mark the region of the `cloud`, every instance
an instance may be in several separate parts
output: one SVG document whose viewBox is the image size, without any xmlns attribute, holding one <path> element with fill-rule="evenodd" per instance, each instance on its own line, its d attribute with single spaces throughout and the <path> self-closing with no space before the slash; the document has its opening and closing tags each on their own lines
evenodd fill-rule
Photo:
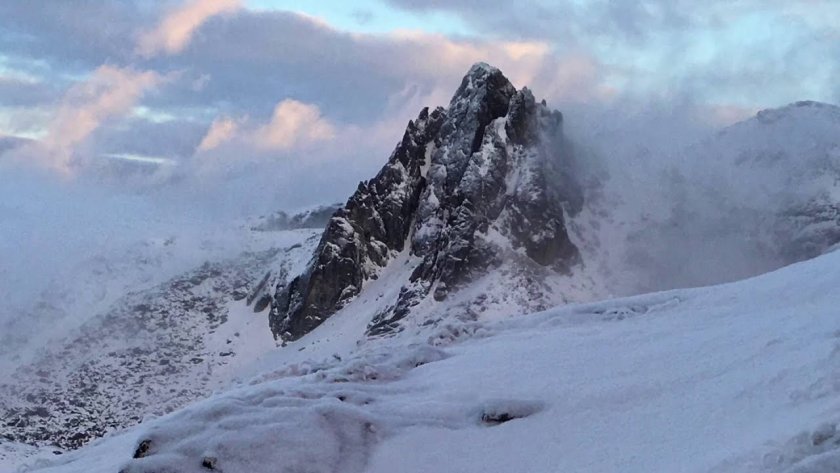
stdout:
<svg viewBox="0 0 840 473">
<path fill-rule="evenodd" d="M 402 135 L 409 117 L 414 118 L 429 98 L 410 86 L 386 102 L 386 111 L 375 122 L 364 124 L 331 121 L 322 116 L 316 106 L 289 99 L 277 103 L 272 114 L 259 122 L 249 118 L 219 117 L 204 137 L 216 135 L 217 131 L 234 128 L 235 132 L 216 146 L 199 149 L 183 168 L 187 184 L 197 189 L 196 193 L 220 192 L 242 201 L 276 202 L 277 206 L 289 208 L 342 200 L 351 192 L 359 180 L 367 178 L 378 170 Z M 287 137 L 294 128 L 303 131 L 290 142 Z M 319 192 L 310 192 L 315 182 Z"/>
<path fill-rule="evenodd" d="M 163 79 L 157 72 L 137 70 L 106 65 L 95 70 L 88 79 L 71 87 L 56 106 L 55 111 L 47 128 L 46 136 L 41 140 L 21 149 L 19 158 L 34 162 L 65 174 L 71 173 L 71 162 L 77 148 L 96 130 L 107 120 L 123 115 L 131 109 L 144 94 L 161 83 Z"/>
<path fill-rule="evenodd" d="M 502 68 L 517 86 L 529 85 L 552 102 L 559 96 L 569 99 L 604 96 L 598 73 L 601 64 L 583 54 L 558 58 L 547 43 L 535 41 L 502 41 L 449 37 L 413 31 L 400 31 L 385 35 L 349 33 L 334 28 L 320 20 L 288 12 L 242 10 L 223 22 L 209 21 L 201 27 L 202 39 L 176 55 L 162 54 L 146 60 L 134 57 L 146 71 L 178 70 L 179 75 L 153 94 L 139 94 L 134 103 L 154 113 L 174 117 L 153 127 L 158 147 L 144 146 L 151 125 L 113 115 L 104 123 L 96 119 L 95 130 L 72 139 L 55 136 L 74 136 L 72 120 L 48 121 L 50 142 L 73 143 L 56 161 L 66 168 L 73 154 L 131 153 L 174 158 L 165 147 L 170 145 L 181 153 L 192 143 L 191 151 L 225 158 L 210 161 L 284 162 L 293 167 L 294 152 L 305 149 L 308 162 L 331 162 L 322 172 L 335 173 L 334 181 L 344 183 L 336 188 L 349 189 L 381 164 L 411 118 L 424 106 L 445 105 L 472 63 L 487 60 Z M 184 133 L 164 131 L 168 127 L 188 130 L 187 139 L 178 138 Z M 194 127 L 203 129 L 195 138 Z M 138 66 L 124 70 L 138 71 Z"/>
<path fill-rule="evenodd" d="M 110 154 L 128 154 L 163 158 L 175 161 L 180 161 L 187 157 L 191 156 L 207 131 L 207 127 L 205 123 L 197 121 L 180 119 L 164 121 L 149 120 L 132 112 L 121 118 L 113 118 L 109 120 L 107 126 L 100 126 L 88 139 L 88 148 L 92 155 L 98 156 Z"/>
<path fill-rule="evenodd" d="M 277 104 L 269 121 L 263 125 L 249 129 L 242 126 L 248 121 L 247 116 L 237 120 L 225 117 L 215 119 L 196 150 L 200 153 L 212 150 L 232 141 L 236 141 L 237 148 L 250 147 L 262 152 L 278 151 L 283 152 L 298 150 L 333 139 L 336 135 L 336 127 L 322 116 L 319 107 L 292 99 L 286 99 Z"/>
<path fill-rule="evenodd" d="M 318 107 L 291 99 L 285 99 L 276 106 L 270 122 L 255 132 L 255 144 L 259 147 L 264 149 L 287 150 L 297 147 L 332 139 L 336 134 L 333 125 L 323 118 Z"/>
<path fill-rule="evenodd" d="M 9 136 L 5 136 L 0 133 L 0 158 L 6 152 L 25 145 L 31 143 L 31 140 L 26 139 L 17 137 Z"/>
<path fill-rule="evenodd" d="M 118 63 L 128 61 L 133 55 L 136 32 L 152 22 L 157 14 L 153 7 L 163 2 L 129 1 L 105 2 L 98 0 L 75 0 L 71 1 L 32 0 L 24 2 L 0 1 L 0 47 L 4 64 L 33 72 L 52 83 L 58 82 L 65 86 L 68 73 L 74 75 L 84 74 L 105 63 Z"/>
<path fill-rule="evenodd" d="M 101 124 L 104 119 L 128 111 L 146 91 L 160 82 L 161 78 L 156 72 L 148 71 L 140 72 L 130 69 L 105 65 L 95 70 L 89 79 L 71 88 L 63 98 L 50 127 L 48 137 L 45 141 L 49 144 L 72 146 L 83 140 Z"/>
<path fill-rule="evenodd" d="M 776 17 L 770 37 L 732 35 L 730 26 L 748 13 L 763 11 L 754 0 L 745 1 L 736 9 L 716 0 L 706 13 L 688 3 L 653 0 L 642 2 L 547 2 L 527 0 L 521 9 L 503 2 L 433 1 L 415 5 L 411 10 L 440 9 L 463 16 L 478 34 L 455 37 L 405 29 L 378 35 L 343 31 L 316 17 L 274 10 L 241 8 L 221 11 L 225 21 L 214 21 L 207 3 L 146 2 L 110 4 L 101 15 L 95 13 L 96 1 L 79 0 L 80 14 L 62 7 L 44 8 L 41 16 L 0 2 L 0 10 L 15 14 L 0 20 L 0 44 L 15 54 L 41 58 L 49 65 L 32 76 L 43 82 L 56 76 L 66 83 L 45 82 L 60 91 L 78 72 L 61 69 L 68 63 L 137 64 L 130 70 L 179 71 L 178 78 L 136 100 L 149 115 L 132 120 L 114 115 L 73 146 L 74 154 L 130 153 L 171 158 L 177 161 L 238 162 L 260 167 L 270 163 L 283 175 L 302 175 L 311 162 L 324 166 L 310 171 L 346 190 L 380 166 L 407 123 L 424 106 L 446 105 L 468 67 L 481 60 L 499 66 L 517 87 L 527 86 L 574 121 L 582 105 L 665 102 L 674 104 L 689 97 L 697 104 L 714 106 L 705 122 L 730 122 L 750 110 L 802 98 L 830 100 L 819 93 L 840 65 L 826 51 L 838 49 L 835 42 L 815 40 L 807 28 L 798 26 L 796 8 L 785 7 L 792 19 L 786 27 Z M 0 125 L 5 133 L 37 137 L 36 127 L 20 125 L 24 113 L 49 125 L 49 104 L 19 110 L 11 128 L 0 113 Z M 149 57 L 138 56 L 138 32 L 160 33 Z M 179 23 L 182 33 L 167 51 L 167 21 L 189 11 Z M 2 32 L 14 30 L 30 36 L 32 42 L 10 41 Z M 81 44 L 85 37 L 110 41 L 109 45 Z M 697 40 L 699 30 L 725 47 Z M 821 25 L 819 16 L 811 16 L 807 27 Z M 95 31 L 107 22 L 109 34 Z M 783 4 L 769 0 L 767 10 Z M 145 144 L 155 135 L 155 146 Z"/>
<path fill-rule="evenodd" d="M 838 29 L 835 20 L 840 14 L 840 4 L 833 0 L 712 0 L 705 2 L 685 0 L 658 0 L 628 1 L 524 0 L 513 3 L 501 0 L 476 1 L 472 0 L 387 0 L 392 5 L 413 13 L 440 11 L 456 16 L 483 37 L 501 40 L 548 42 L 558 56 L 577 51 L 594 58 L 602 65 L 601 79 L 622 93 L 646 97 L 690 95 L 711 103 L 738 101 L 739 106 L 757 108 L 781 105 L 807 97 L 824 101 L 836 100 L 835 78 L 840 71 L 840 42 L 835 40 Z"/>
<path fill-rule="evenodd" d="M 198 151 L 207 151 L 216 148 L 223 143 L 231 140 L 236 134 L 239 128 L 239 123 L 233 119 L 222 117 L 213 121 L 207 133 L 203 138 L 198 147 Z"/>
<path fill-rule="evenodd" d="M 317 18 L 289 12 L 241 8 L 221 21 L 209 21 L 203 16 L 215 10 L 193 1 L 162 15 L 159 2 L 142 3 L 118 2 L 99 12 L 92 0 L 79 0 L 79 12 L 62 6 L 44 8 L 41 15 L 0 1 L 0 28 L 0 42 L 5 54 L 41 59 L 49 64 L 49 70 L 41 70 L 42 79 L 54 84 L 54 77 L 71 78 L 103 64 L 135 64 L 137 68 L 161 71 L 183 70 L 183 79 L 169 84 L 166 90 L 144 100 L 144 106 L 177 114 L 188 113 L 203 120 L 217 116 L 268 116 L 278 101 L 289 97 L 318 106 L 327 118 L 348 123 L 369 124 L 381 118 L 389 101 L 407 87 L 415 87 L 420 94 L 443 99 L 426 105 L 443 105 L 471 64 L 483 60 L 501 67 L 518 86 L 529 84 L 543 72 L 547 82 L 555 80 L 556 67 L 542 66 L 541 62 L 562 64 L 568 62 L 566 56 L 585 57 L 586 50 L 558 54 L 550 43 L 540 40 L 503 40 L 475 37 L 454 38 L 415 31 L 399 31 L 388 34 L 365 34 L 342 31 Z M 591 88 L 601 87 L 600 70 L 594 77 L 591 72 L 576 84 Z M 2 36 L 4 28 L 32 38 L 25 42 Z M 565 96 L 592 97 L 601 94 L 590 90 L 570 94 L 567 87 Z M 177 24 L 195 27 L 175 29 L 173 18 L 188 17 Z M 602 63 L 590 54 L 589 63 L 599 69 Z M 181 47 L 179 54 L 168 54 L 167 43 L 172 51 Z M 196 28 L 200 28 L 201 41 L 196 41 Z M 166 32 L 178 30 L 181 36 Z M 150 57 L 136 56 L 143 51 Z"/>
<path fill-rule="evenodd" d="M 469 26 L 472 36 L 434 38 L 431 34 L 357 34 L 340 31 L 319 19 L 270 9 L 230 9 L 224 21 L 209 21 L 203 16 L 220 7 L 212 3 L 137 0 L 121 2 L 34 0 L 30 2 L 0 2 L 0 46 L 7 57 L 36 59 L 50 65 L 42 79 L 65 79 L 107 63 L 127 64 L 139 60 L 139 67 L 163 71 L 179 69 L 194 79 L 192 83 L 175 84 L 151 100 L 155 107 L 178 109 L 218 109 L 203 116 L 268 115 L 279 98 L 290 97 L 318 105 L 326 116 L 348 122 L 372 122 L 381 116 L 384 101 L 410 83 L 429 93 L 436 87 L 448 88 L 470 63 L 480 59 L 500 66 L 519 85 L 524 85 L 509 63 L 519 45 L 536 45 L 567 68 L 583 66 L 582 57 L 597 69 L 570 80 L 554 67 L 527 67 L 552 77 L 546 84 L 561 82 L 566 85 L 552 93 L 588 101 L 618 92 L 643 96 L 691 94 L 711 103 L 739 102 L 743 107 L 765 107 L 805 98 L 836 102 L 838 92 L 833 80 L 839 73 L 837 29 L 831 22 L 840 8 L 835 0 L 784 1 L 780 0 L 714 0 L 700 4 L 687 0 L 604 1 L 525 0 L 521 2 L 460 0 L 387 0 L 413 16 L 441 10 Z M 183 43 L 178 54 L 168 54 L 166 44 L 176 49 L 181 40 L 167 43 L 166 22 L 180 11 L 193 12 L 179 23 Z M 137 33 L 147 38 L 149 58 L 138 57 Z M 433 49 L 440 44 L 457 46 L 461 53 Z M 445 56 L 446 62 L 438 72 L 434 66 L 438 54 Z M 194 36 L 200 27 L 201 42 Z M 523 58 L 514 67 L 525 67 Z"/>
<path fill-rule="evenodd" d="M 196 105 L 212 103 L 216 111 L 213 123 L 208 122 L 194 156 L 181 168 L 189 181 L 206 190 L 234 189 L 238 199 L 272 197 L 290 207 L 344 198 L 356 185 L 377 171 L 401 137 L 408 121 L 415 118 L 424 106 L 447 105 L 469 67 L 477 61 L 488 61 L 501 68 L 518 88 L 527 85 L 552 105 L 563 109 L 562 103 L 610 99 L 611 90 L 600 81 L 602 64 L 582 51 L 558 57 L 549 44 L 537 41 L 506 41 L 458 38 L 415 31 L 404 31 L 375 35 L 344 32 L 308 17 L 291 13 L 243 11 L 223 22 L 208 23 L 202 30 L 202 40 L 176 58 L 191 64 L 195 73 L 210 76 L 201 91 L 176 91 L 177 83 L 144 102 L 164 107 L 170 93 L 181 99 L 191 93 Z M 319 182 L 319 193 L 311 193 L 312 183 Z"/>
<path fill-rule="evenodd" d="M 501 68 L 518 86 L 533 85 L 536 78 L 544 78 L 545 83 L 554 82 L 560 74 L 566 86 L 553 91 L 566 97 L 602 97 L 601 62 L 582 50 L 558 55 L 550 44 L 539 41 L 506 41 L 476 38 L 454 38 L 417 31 L 398 31 L 387 34 L 347 33 L 305 16 L 287 12 L 243 10 L 224 22 L 210 22 L 202 28 L 202 40 L 170 60 L 189 65 L 190 73 L 197 77 L 206 74 L 209 78 L 200 90 L 175 86 L 153 99 L 154 104 L 163 107 L 182 103 L 193 107 L 218 106 L 223 115 L 268 116 L 278 99 L 288 97 L 318 106 L 328 119 L 350 123 L 369 124 L 381 118 L 390 100 L 407 87 L 415 87 L 420 94 L 443 99 L 423 105 L 445 105 L 464 73 L 477 61 L 487 61 Z M 588 62 L 588 70 L 577 67 L 585 56 Z M 568 90 L 572 82 L 585 90 Z M 572 81 L 570 75 L 581 78 Z"/>
<path fill-rule="evenodd" d="M 188 45 L 194 34 L 208 19 L 215 16 L 238 11 L 242 6 L 241 0 L 193 0 L 167 13 L 155 29 L 142 35 L 138 41 L 137 52 L 144 57 L 150 57 L 160 53 L 171 54 L 179 53 Z"/>
</svg>

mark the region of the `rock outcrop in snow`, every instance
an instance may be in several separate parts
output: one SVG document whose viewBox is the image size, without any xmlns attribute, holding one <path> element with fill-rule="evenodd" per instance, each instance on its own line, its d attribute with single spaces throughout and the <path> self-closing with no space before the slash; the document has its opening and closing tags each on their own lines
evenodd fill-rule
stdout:
<svg viewBox="0 0 840 473">
<path fill-rule="evenodd" d="M 399 323 L 418 303 L 430 295 L 439 302 L 464 285 L 502 265 L 506 249 L 519 256 L 516 267 L 537 266 L 567 274 L 581 259 L 566 230 L 566 214 L 580 210 L 583 201 L 582 192 L 574 179 L 572 154 L 563 137 L 563 115 L 536 101 L 529 89 L 517 90 L 499 70 L 483 63 L 472 66 L 446 109 L 425 110 L 411 123 L 384 168 L 370 181 L 361 183 L 346 205 L 334 214 L 306 272 L 277 288 L 269 321 L 274 335 L 291 341 L 309 332 L 358 295 L 366 281 L 373 279 L 401 252 L 410 252 L 413 271 L 394 302 L 370 315 L 369 334 L 380 334 L 398 329 Z"/>
</svg>

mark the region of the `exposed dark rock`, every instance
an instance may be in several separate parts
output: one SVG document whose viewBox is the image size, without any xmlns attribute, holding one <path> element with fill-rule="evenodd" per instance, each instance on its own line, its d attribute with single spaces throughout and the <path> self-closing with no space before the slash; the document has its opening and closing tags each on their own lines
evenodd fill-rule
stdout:
<svg viewBox="0 0 840 473">
<path fill-rule="evenodd" d="M 253 291 L 249 294 L 247 299 L 246 304 L 249 305 L 253 304 L 256 299 L 264 295 L 269 281 L 272 275 L 271 272 L 267 272 L 256 286 Z M 255 310 L 256 312 L 260 312 L 262 310 Z"/>
<path fill-rule="evenodd" d="M 504 412 L 499 413 L 495 413 L 491 414 L 486 413 L 482 414 L 482 418 L 481 419 L 483 423 L 491 425 L 496 425 L 507 422 L 515 418 L 511 414 Z"/>
<path fill-rule="evenodd" d="M 142 458 L 148 455 L 152 445 L 152 441 L 150 439 L 146 439 L 141 441 L 134 453 L 133 458 L 137 459 Z"/>
<path fill-rule="evenodd" d="M 420 194 L 425 184 L 420 168 L 426 164 L 426 150 L 439 131 L 446 114 L 441 108 L 431 112 L 424 108 L 416 120 L 410 122 L 404 136 L 387 163 L 374 179 L 361 184 L 345 206 L 336 212 L 329 223 L 307 272 L 293 279 L 287 286 L 278 288 L 270 320 L 274 335 L 289 339 L 298 338 L 318 325 L 359 292 L 364 281 L 372 276 L 389 261 L 392 251 L 402 251 L 412 225 Z"/>
<path fill-rule="evenodd" d="M 201 466 L 206 469 L 210 470 L 214 470 L 216 469 L 216 465 L 218 461 L 216 457 L 209 456 L 202 458 L 202 461 Z"/>
<path fill-rule="evenodd" d="M 263 294 L 255 303 L 253 309 L 255 313 L 259 313 L 266 309 L 270 305 L 271 301 L 271 297 L 267 294 Z"/>
<path fill-rule="evenodd" d="M 791 263 L 816 257 L 824 253 L 834 246 L 840 243 L 840 203 L 833 202 L 830 198 L 823 196 L 821 198 L 813 199 L 802 205 L 787 209 L 781 213 L 775 228 L 776 237 L 781 243 L 781 253 L 785 263 Z"/>
<path fill-rule="evenodd" d="M 437 301 L 503 263 L 503 249 L 522 250 L 532 264 L 565 273 L 581 260 L 578 251 L 566 233 L 564 213 L 580 211 L 583 195 L 574 179 L 573 159 L 562 133 L 562 115 L 535 100 L 528 88 L 518 91 L 499 70 L 485 64 L 475 64 L 465 76 L 447 109 L 423 110 L 417 119 L 410 122 L 403 138 L 383 169 L 370 181 L 360 184 L 355 194 L 333 215 L 307 271 L 277 289 L 270 317 L 272 332 L 285 340 L 295 339 L 309 332 L 358 294 L 366 280 L 377 278 L 378 273 L 396 254 L 406 250 L 421 259 L 393 305 L 372 317 L 369 334 L 389 333 L 430 292 Z"/>
<path fill-rule="evenodd" d="M 484 424 L 490 426 L 494 426 L 516 419 L 528 417 L 538 412 L 543 409 L 542 403 L 530 401 L 512 400 L 498 400 L 486 403 L 481 409 L 480 421 Z"/>
</svg>

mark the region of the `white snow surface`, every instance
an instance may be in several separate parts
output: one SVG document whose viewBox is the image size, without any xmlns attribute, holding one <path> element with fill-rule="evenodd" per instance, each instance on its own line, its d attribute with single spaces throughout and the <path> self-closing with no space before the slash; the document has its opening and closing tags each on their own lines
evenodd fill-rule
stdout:
<svg viewBox="0 0 840 473">
<path fill-rule="evenodd" d="M 335 355 L 337 346 L 313 340 L 350 339 L 340 333 L 356 324 L 350 311 L 339 312 L 310 335 L 272 354 L 273 367 L 263 358 L 259 374 L 232 389 L 178 411 L 106 437 L 72 453 L 33 461 L 19 471 L 70 472 L 207 472 L 202 462 L 226 473 L 299 472 L 703 472 L 758 471 L 812 473 L 836 471 L 840 465 L 840 437 L 835 428 L 840 413 L 840 251 L 754 278 L 720 286 L 664 292 L 556 309 L 500 321 L 458 321 L 438 326 L 432 336 L 387 338 L 372 341 Z M 143 440 L 151 441 L 144 458 L 131 459 Z"/>
</svg>

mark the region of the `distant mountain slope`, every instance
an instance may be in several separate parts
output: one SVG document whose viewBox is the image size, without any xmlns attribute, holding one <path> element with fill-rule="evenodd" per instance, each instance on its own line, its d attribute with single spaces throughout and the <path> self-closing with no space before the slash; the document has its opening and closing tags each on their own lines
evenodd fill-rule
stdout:
<svg viewBox="0 0 840 473">
<path fill-rule="evenodd" d="M 623 294 L 720 283 L 749 277 L 818 255 L 840 242 L 840 107 L 812 102 L 800 102 L 782 108 L 762 111 L 752 118 L 726 128 L 686 148 L 672 148 L 660 156 L 641 147 L 636 154 L 604 159 L 611 165 L 605 175 L 597 176 L 595 187 L 586 187 L 584 210 L 570 222 L 586 264 L 598 267 L 597 272 L 611 292 Z"/>
<path fill-rule="evenodd" d="M 290 214 L 284 211 L 278 211 L 270 215 L 257 218 L 251 225 L 251 230 L 258 231 L 274 231 L 289 230 L 305 228 L 317 228 L 321 229 L 325 228 L 334 212 L 341 207 L 341 204 L 334 204 L 330 205 L 322 205 L 290 215 Z"/>
<path fill-rule="evenodd" d="M 744 222 L 748 224 L 757 223 L 756 231 L 770 231 L 774 240 L 772 249 L 784 264 L 816 256 L 840 241 L 840 107 L 814 102 L 798 102 L 785 107 L 759 112 L 756 117 L 729 127 L 698 147 L 697 152 L 708 159 L 734 162 L 737 170 L 726 176 L 724 192 L 720 192 L 744 208 L 774 215 L 775 219 L 766 227 L 757 222 Z"/>
<path fill-rule="evenodd" d="M 138 290 L 128 289 L 79 326 L 53 338 L 39 351 L 22 360 L 0 382 L 0 438 L 9 441 L 67 449 L 77 448 L 90 440 L 137 423 L 151 415 L 162 415 L 191 401 L 205 397 L 238 376 L 236 369 L 275 347 L 265 316 L 253 312 L 265 310 L 257 305 L 273 278 L 285 278 L 285 273 L 299 271 L 311 253 L 318 230 L 273 232 L 274 246 L 228 259 L 207 263 L 145 290 L 137 280 Z M 99 280 L 85 281 L 93 286 L 106 283 L 104 273 Z M 130 260 L 112 262 L 116 271 Z M 128 286 L 126 275 L 112 274 Z"/>
</svg>

